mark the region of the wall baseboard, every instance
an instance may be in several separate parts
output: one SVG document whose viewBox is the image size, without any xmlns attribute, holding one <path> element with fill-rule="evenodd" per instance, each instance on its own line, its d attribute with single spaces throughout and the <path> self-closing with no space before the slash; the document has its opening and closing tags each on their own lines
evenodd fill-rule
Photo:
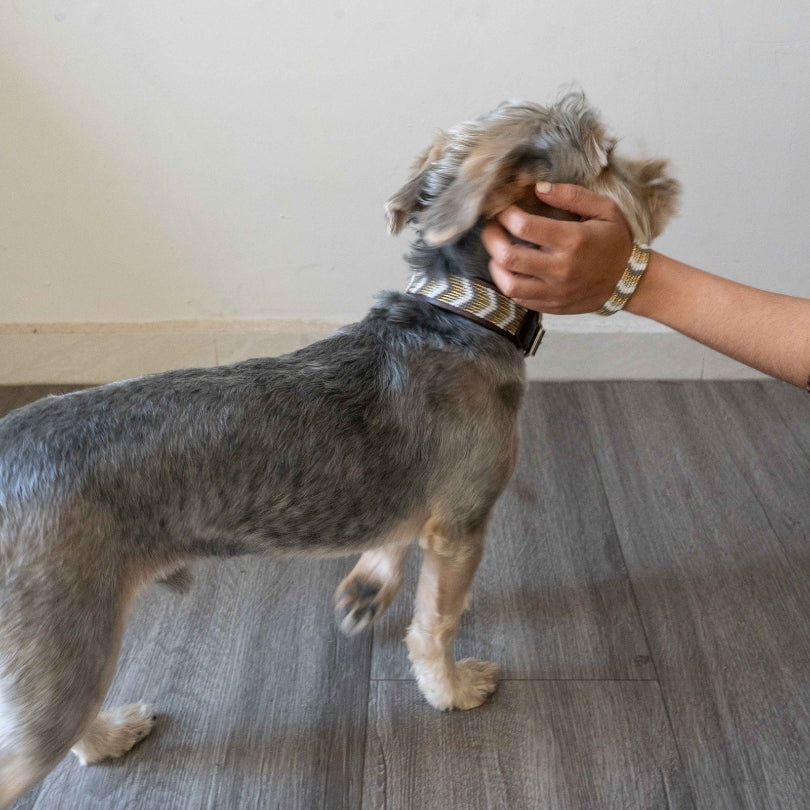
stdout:
<svg viewBox="0 0 810 810">
<path fill-rule="evenodd" d="M 227 364 L 252 357 L 278 355 L 298 349 L 333 332 L 340 325 L 322 322 L 274 321 L 225 322 L 213 321 L 130 324 L 0 324 L 0 384 L 79 383 L 102 383 L 175 368 Z M 547 334 L 538 355 L 529 361 L 527 369 L 530 380 L 655 379 L 759 379 L 765 376 L 672 331 L 566 332 L 555 325 Z"/>
</svg>

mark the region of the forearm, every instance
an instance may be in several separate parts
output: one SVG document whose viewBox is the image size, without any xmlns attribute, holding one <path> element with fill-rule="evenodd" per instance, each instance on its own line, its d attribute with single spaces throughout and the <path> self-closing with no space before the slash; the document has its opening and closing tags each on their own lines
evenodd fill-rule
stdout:
<svg viewBox="0 0 810 810">
<path fill-rule="evenodd" d="M 810 372 L 810 299 L 795 298 L 753 288 L 719 277 L 653 252 L 646 272 L 638 288 L 625 307 L 627 311 L 658 321 L 718 351 L 772 376 L 803 387 Z"/>
</svg>

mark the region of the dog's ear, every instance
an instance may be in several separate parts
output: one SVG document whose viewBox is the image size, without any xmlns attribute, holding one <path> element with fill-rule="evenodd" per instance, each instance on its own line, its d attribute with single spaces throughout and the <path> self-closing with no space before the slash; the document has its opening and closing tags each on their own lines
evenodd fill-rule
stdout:
<svg viewBox="0 0 810 810">
<path fill-rule="evenodd" d="M 448 137 L 446 133 L 440 131 L 432 145 L 416 158 L 411 168 L 409 179 L 385 204 L 385 208 L 388 230 L 391 235 L 397 235 L 412 220 L 415 214 L 424 208 L 424 194 L 429 174 L 434 164 L 440 158 Z"/>
<path fill-rule="evenodd" d="M 480 217 L 491 218 L 523 196 L 526 188 L 541 180 L 548 178 L 551 171 L 551 159 L 548 151 L 523 145 L 504 153 L 496 140 L 473 150 L 460 166 L 457 174 L 450 184 L 426 210 L 421 220 L 424 241 L 433 246 L 450 243 L 474 226 Z"/>
<path fill-rule="evenodd" d="M 600 178 L 594 189 L 612 197 L 628 221 L 632 234 L 637 241 L 649 243 L 661 233 L 669 220 L 676 213 L 681 189 L 681 184 L 669 174 L 667 161 L 662 159 L 647 159 L 635 160 L 621 156 L 612 156 L 609 170 Z"/>
<path fill-rule="evenodd" d="M 528 189 L 540 181 L 586 183 L 593 181 L 606 167 L 615 142 L 606 132 L 598 116 L 580 92 L 570 92 L 548 108 L 517 101 L 503 103 L 488 116 L 450 131 L 459 135 L 450 145 L 456 156 L 456 166 L 450 181 L 419 218 L 424 240 L 434 246 L 452 242 L 475 225 L 480 217 L 490 218 L 525 196 Z"/>
</svg>

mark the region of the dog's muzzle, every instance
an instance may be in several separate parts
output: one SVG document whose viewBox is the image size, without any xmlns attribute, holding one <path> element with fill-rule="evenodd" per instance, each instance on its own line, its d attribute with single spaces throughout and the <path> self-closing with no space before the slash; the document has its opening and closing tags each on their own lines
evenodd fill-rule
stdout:
<svg viewBox="0 0 810 810">
<path fill-rule="evenodd" d="M 544 335 L 540 313 L 523 307 L 499 291 L 491 284 L 481 279 L 474 279 L 453 275 L 443 278 L 430 278 L 424 273 L 414 273 L 405 293 L 423 296 L 436 306 L 463 316 L 507 338 L 528 357 L 536 354 Z"/>
</svg>

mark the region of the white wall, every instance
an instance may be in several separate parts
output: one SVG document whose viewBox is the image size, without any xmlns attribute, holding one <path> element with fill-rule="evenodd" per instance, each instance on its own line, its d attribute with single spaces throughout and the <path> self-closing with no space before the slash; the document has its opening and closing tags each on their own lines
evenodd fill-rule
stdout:
<svg viewBox="0 0 810 810">
<path fill-rule="evenodd" d="M 397 4 L 357 0 L 283 3 L 240 0 L 91 0 L 0 1 L 0 336 L 19 341 L 0 346 L 0 381 L 20 375 L 10 367 L 29 364 L 19 335 L 71 329 L 47 324 L 225 321 L 236 334 L 241 320 L 285 321 L 339 322 L 360 317 L 378 289 L 404 284 L 406 239 L 392 240 L 385 233 L 381 204 L 404 178 L 412 156 L 442 127 L 485 111 L 507 96 L 549 101 L 561 84 L 577 81 L 629 146 L 642 140 L 652 152 L 670 157 L 685 189 L 682 214 L 657 245 L 678 258 L 757 286 L 810 297 L 808 205 L 810 184 L 807 133 L 810 128 L 810 6 L 803 0 L 777 4 L 744 0 L 606 3 L 601 0 L 560 3 L 417 0 Z M 552 322 L 555 331 L 588 333 L 605 325 L 588 316 Z M 629 318 L 611 319 L 610 330 L 652 329 Z M 68 341 L 47 347 L 47 355 L 82 351 Z M 595 376 L 585 352 L 577 376 Z"/>
</svg>

